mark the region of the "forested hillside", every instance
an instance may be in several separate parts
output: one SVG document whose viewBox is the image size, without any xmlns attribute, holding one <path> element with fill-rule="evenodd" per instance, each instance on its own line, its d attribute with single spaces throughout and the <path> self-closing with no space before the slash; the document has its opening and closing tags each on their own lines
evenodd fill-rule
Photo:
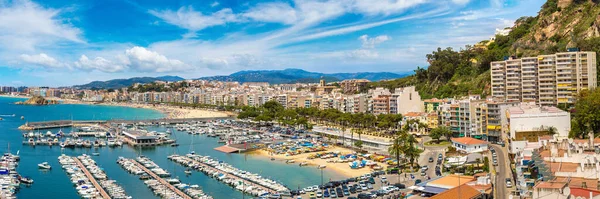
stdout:
<svg viewBox="0 0 600 199">
<path fill-rule="evenodd" d="M 374 82 L 370 84 L 370 88 L 380 86 L 391 88 L 414 85 L 420 93 L 423 98 L 440 98 L 462 96 L 473 94 L 485 95 L 489 94 L 490 83 L 489 66 L 491 61 L 503 60 L 507 56 L 526 57 L 567 51 L 567 48 L 578 48 L 584 51 L 591 51 L 600 52 L 600 7 L 597 0 L 549 0 L 542 7 L 537 17 L 522 17 L 516 21 L 509 34 L 505 36 L 497 35 L 494 41 L 483 41 L 473 46 L 467 45 L 464 49 L 456 50 L 449 48 L 444 49 L 439 48 L 426 56 L 429 63 L 427 68 L 417 68 L 414 75 L 390 81 Z M 600 53 L 597 53 L 598 59 L 600 61 Z"/>
</svg>

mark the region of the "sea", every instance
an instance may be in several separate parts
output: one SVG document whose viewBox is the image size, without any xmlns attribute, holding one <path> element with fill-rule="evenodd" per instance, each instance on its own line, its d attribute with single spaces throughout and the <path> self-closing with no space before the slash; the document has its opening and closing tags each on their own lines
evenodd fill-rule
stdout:
<svg viewBox="0 0 600 199">
<path fill-rule="evenodd" d="M 182 183 L 199 185 L 205 192 L 217 199 L 251 198 L 215 179 L 211 178 L 200 172 L 195 171 L 190 175 L 184 175 L 185 168 L 167 159 L 167 155 L 176 154 L 183 155 L 193 150 L 200 155 L 207 155 L 230 164 L 238 168 L 277 180 L 292 189 L 296 189 L 319 184 L 323 181 L 344 179 L 341 175 L 333 172 L 324 172 L 323 177 L 320 171 L 313 167 L 300 167 L 296 164 L 287 164 L 282 161 L 271 161 L 269 157 L 247 154 L 227 154 L 213 150 L 222 144 L 217 143 L 218 138 L 211 138 L 204 135 L 190 135 L 184 132 L 179 132 L 174 129 L 171 138 L 177 139 L 178 147 L 172 147 L 167 145 L 150 148 L 137 148 L 126 146 L 119 148 L 106 147 L 95 149 L 76 148 L 72 149 L 62 149 L 58 146 L 38 146 L 34 147 L 22 144 L 25 139 L 22 134 L 29 131 L 19 131 L 18 127 L 28 122 L 56 120 L 69 120 L 146 119 L 152 119 L 163 118 L 163 114 L 155 110 L 117 106 L 70 104 L 63 104 L 42 106 L 18 105 L 13 104 L 26 99 L 0 97 L 0 117 L 4 119 L 0 121 L 0 152 L 19 153 L 21 160 L 17 169 L 19 175 L 31 177 L 35 182 L 30 186 L 22 185 L 16 197 L 29 199 L 48 198 L 74 199 L 80 197 L 77 193 L 66 172 L 62 170 L 57 158 L 62 154 L 73 156 L 98 152 L 100 156 L 91 156 L 106 173 L 110 179 L 116 180 L 131 197 L 145 199 L 158 198 L 136 175 L 130 174 L 116 163 L 118 157 L 134 158 L 143 155 L 150 158 L 162 168 L 168 170 L 174 177 L 178 177 Z M 48 171 L 39 170 L 37 164 L 47 161 L 53 168 Z M 166 127 L 149 127 L 149 131 L 166 132 Z M 71 132 L 71 128 L 49 130 L 55 133 L 61 130 L 66 133 Z M 48 129 L 40 132 L 45 134 Z"/>
</svg>

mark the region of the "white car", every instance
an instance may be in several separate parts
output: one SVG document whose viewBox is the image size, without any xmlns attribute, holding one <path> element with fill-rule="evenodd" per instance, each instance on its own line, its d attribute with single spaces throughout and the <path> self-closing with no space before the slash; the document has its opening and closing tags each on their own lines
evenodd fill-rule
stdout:
<svg viewBox="0 0 600 199">
<path fill-rule="evenodd" d="M 313 187 L 311 186 L 309 187 L 307 187 L 302 190 L 306 193 L 311 192 L 313 191 Z"/>
<path fill-rule="evenodd" d="M 313 185 L 312 187 L 313 191 L 317 191 L 320 190 L 318 185 Z"/>
<path fill-rule="evenodd" d="M 361 182 L 360 186 L 363 191 L 364 191 L 368 190 L 368 186 L 367 188 L 366 184 L 362 183 Z"/>
<path fill-rule="evenodd" d="M 381 176 L 381 181 L 382 183 L 386 183 L 387 181 L 387 179 L 384 175 L 382 178 Z"/>
<path fill-rule="evenodd" d="M 317 198 L 322 198 L 323 196 L 323 192 L 321 190 L 317 190 L 316 194 Z"/>
<path fill-rule="evenodd" d="M 428 166 L 426 165 L 424 166 L 422 166 L 421 169 L 423 171 L 427 171 L 428 170 Z"/>
<path fill-rule="evenodd" d="M 512 186 L 512 182 L 510 178 L 507 178 L 506 181 L 506 186 L 507 188 L 511 188 Z"/>
</svg>

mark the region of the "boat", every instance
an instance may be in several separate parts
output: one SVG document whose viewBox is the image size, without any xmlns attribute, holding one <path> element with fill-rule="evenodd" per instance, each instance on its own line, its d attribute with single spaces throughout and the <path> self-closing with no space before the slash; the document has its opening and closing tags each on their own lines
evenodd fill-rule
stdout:
<svg viewBox="0 0 600 199">
<path fill-rule="evenodd" d="M 55 135 L 50 131 L 47 131 L 46 136 L 51 137 Z"/>
<path fill-rule="evenodd" d="M 99 153 L 95 152 L 91 154 L 94 156 L 99 156 L 101 154 Z"/>
<path fill-rule="evenodd" d="M 82 146 L 87 148 L 91 148 L 92 145 L 90 141 L 89 140 L 85 140 L 82 145 Z"/>
<path fill-rule="evenodd" d="M 21 120 L 24 120 L 24 116 L 21 116 Z"/>
<path fill-rule="evenodd" d="M 176 147 L 180 145 L 177 143 L 173 143 L 169 146 L 174 147 Z"/>
<path fill-rule="evenodd" d="M 36 143 L 35 142 L 33 138 L 29 138 L 28 143 L 33 146 L 35 146 Z"/>
<path fill-rule="evenodd" d="M 326 165 L 320 165 L 319 164 L 318 169 L 321 169 L 326 168 Z"/>
<path fill-rule="evenodd" d="M 309 164 L 307 162 L 303 162 L 298 165 L 300 166 L 305 166 Z"/>
<path fill-rule="evenodd" d="M 185 170 L 184 173 L 188 175 L 191 175 L 192 173 L 192 171 L 188 169 L 189 170 Z"/>
<path fill-rule="evenodd" d="M 34 180 L 28 177 L 22 177 L 18 179 L 20 180 L 19 181 L 25 184 L 33 184 L 34 181 L 32 181 Z"/>
<path fill-rule="evenodd" d="M 49 162 L 45 162 L 38 164 L 38 167 L 41 169 L 51 169 L 51 166 L 47 163 Z"/>
<path fill-rule="evenodd" d="M 287 160 L 286 163 L 295 163 L 295 160 L 291 159 L 289 160 Z"/>
</svg>

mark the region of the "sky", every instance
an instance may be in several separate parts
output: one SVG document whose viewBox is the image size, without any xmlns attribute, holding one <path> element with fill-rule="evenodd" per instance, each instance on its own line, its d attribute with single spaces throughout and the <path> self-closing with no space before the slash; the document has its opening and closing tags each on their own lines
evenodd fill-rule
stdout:
<svg viewBox="0 0 600 199">
<path fill-rule="evenodd" d="M 290 68 L 298 68 L 310 71 L 327 73 L 344 72 L 387 72 L 404 73 L 412 71 L 418 66 L 427 67 L 425 55 L 440 47 L 452 47 L 456 49 L 490 38 L 496 30 L 511 26 L 518 17 L 536 15 L 544 1 L 540 0 L 183 0 L 50 0 L 43 1 L 21 0 L 0 0 L 0 85 L 11 86 L 70 86 L 98 80 L 147 76 L 177 75 L 187 79 L 217 75 L 226 75 L 242 70 L 272 70 Z"/>
</svg>

